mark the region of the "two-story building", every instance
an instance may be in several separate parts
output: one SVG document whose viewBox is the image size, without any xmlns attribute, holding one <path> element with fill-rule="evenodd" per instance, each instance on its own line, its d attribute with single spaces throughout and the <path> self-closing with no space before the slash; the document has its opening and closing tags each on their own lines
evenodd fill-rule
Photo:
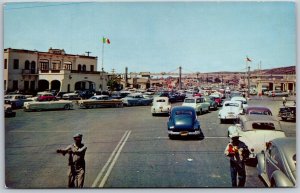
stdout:
<svg viewBox="0 0 300 193">
<path fill-rule="evenodd" d="M 49 90 L 49 91 L 54 90 L 58 92 L 72 92 L 76 90 L 107 90 L 107 85 L 108 77 L 106 72 L 97 71 L 97 57 L 93 56 L 80 55 L 66 54 L 64 50 L 50 48 L 47 53 L 34 50 L 13 49 L 9 48 L 4 50 L 4 87 L 5 91 L 15 91 L 17 90 L 25 92 L 31 92 Z"/>
</svg>

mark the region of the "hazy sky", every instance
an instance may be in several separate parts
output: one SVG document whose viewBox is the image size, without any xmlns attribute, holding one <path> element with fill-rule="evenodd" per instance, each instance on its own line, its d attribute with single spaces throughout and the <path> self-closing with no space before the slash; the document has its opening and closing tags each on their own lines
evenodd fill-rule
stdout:
<svg viewBox="0 0 300 193">
<path fill-rule="evenodd" d="M 101 3 L 97 2 L 81 3 L 60 2 L 56 3 L 7 3 L 4 8 L 4 48 L 10 48 L 46 51 L 50 48 L 64 49 L 68 54 L 83 54 L 90 50 L 92 56 L 98 56 L 98 70 L 101 70 L 102 46 L 102 37 L 109 38 L 111 43 L 104 48 L 104 70 L 110 71 L 114 68 L 118 72 L 124 72 L 127 65 L 129 72 L 149 71 L 154 72 L 174 72 L 181 65 L 184 72 L 241 71 L 245 71 L 245 59 L 247 55 L 252 60 L 251 69 L 256 69 L 260 61 L 263 69 L 268 68 L 296 65 L 296 26 L 295 5 L 291 2 L 177 2 L 170 3 L 166 2 L 127 2 Z"/>
</svg>

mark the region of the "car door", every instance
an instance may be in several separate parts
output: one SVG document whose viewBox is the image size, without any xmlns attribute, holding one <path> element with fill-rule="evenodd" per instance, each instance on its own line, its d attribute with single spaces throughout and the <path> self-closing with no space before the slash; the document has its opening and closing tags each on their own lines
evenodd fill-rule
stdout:
<svg viewBox="0 0 300 193">
<path fill-rule="evenodd" d="M 276 146 L 272 145 L 266 152 L 266 157 L 265 155 L 266 162 L 265 160 L 266 168 L 266 173 L 269 179 L 271 179 L 273 172 L 277 170 L 281 170 L 282 165 L 280 157 L 280 154 Z"/>
</svg>

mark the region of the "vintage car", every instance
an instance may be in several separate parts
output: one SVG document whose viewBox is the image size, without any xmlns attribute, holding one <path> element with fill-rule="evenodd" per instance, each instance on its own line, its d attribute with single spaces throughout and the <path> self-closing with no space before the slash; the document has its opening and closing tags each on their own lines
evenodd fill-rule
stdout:
<svg viewBox="0 0 300 193">
<path fill-rule="evenodd" d="M 186 98 L 182 104 L 182 106 L 186 106 L 193 107 L 198 115 L 200 115 L 204 113 L 205 112 L 209 112 L 210 104 L 208 101 L 207 103 L 203 97 L 194 97 L 192 98 Z"/>
<path fill-rule="evenodd" d="M 62 95 L 62 99 L 67 100 L 80 100 L 81 99 L 77 93 L 66 93 Z"/>
<path fill-rule="evenodd" d="M 222 108 L 219 112 L 218 117 L 220 119 L 220 123 L 223 123 L 228 120 L 232 120 L 234 121 L 238 120 L 239 116 L 242 112 L 243 111 L 242 106 L 242 105 L 241 101 L 225 101 Z"/>
<path fill-rule="evenodd" d="M 127 97 L 122 98 L 122 101 L 125 106 L 130 106 L 145 105 L 145 106 L 150 105 L 152 104 L 152 100 L 154 99 L 148 99 L 144 98 L 142 94 L 140 93 L 133 93 L 126 96 Z"/>
<path fill-rule="evenodd" d="M 37 101 L 25 102 L 23 107 L 24 111 L 34 111 L 49 110 L 53 110 L 60 109 L 69 110 L 73 108 L 73 104 L 72 101 L 64 100 L 59 100 L 55 99 L 57 100 L 45 101 Z"/>
<path fill-rule="evenodd" d="M 258 162 L 257 167 L 258 175 L 268 187 L 295 187 L 296 185 L 296 138 L 294 137 L 287 137 L 283 138 L 278 138 L 271 141 L 267 144 L 267 149 L 261 153 L 257 154 L 257 160 Z"/>
<path fill-rule="evenodd" d="M 10 104 L 4 104 L 4 107 L 5 117 L 15 117 L 16 116 L 16 112 L 13 111 Z"/>
<path fill-rule="evenodd" d="M 207 102 L 210 104 L 209 109 L 212 110 L 217 110 L 218 108 L 218 104 L 214 99 L 214 97 L 209 96 L 205 96 L 203 97 L 206 103 Z"/>
<path fill-rule="evenodd" d="M 151 112 L 153 116 L 159 114 L 169 114 L 171 107 L 171 103 L 170 105 L 169 98 L 167 97 L 154 97 L 153 102 L 151 109 Z"/>
<path fill-rule="evenodd" d="M 168 135 L 170 139 L 174 139 L 175 136 L 187 136 L 191 135 L 192 136 L 196 136 L 200 138 L 202 133 L 199 120 L 197 118 L 196 112 L 194 108 L 193 107 L 181 106 L 176 106 L 171 109 L 170 116 L 167 124 L 168 130 Z"/>
<path fill-rule="evenodd" d="M 218 106 L 222 106 L 222 99 L 220 95 L 216 94 L 212 94 L 211 93 L 210 98 L 216 102 Z"/>
<path fill-rule="evenodd" d="M 244 142 L 248 147 L 251 152 L 250 157 L 251 158 L 256 158 L 256 154 L 261 152 L 261 151 L 265 149 L 266 142 L 267 142 L 276 138 L 285 137 L 285 134 L 281 127 L 280 123 L 275 117 L 267 115 L 242 115 L 239 120 L 239 124 L 234 125 L 229 127 L 228 130 L 228 136 L 229 136 L 233 133 L 237 132 L 240 136 L 240 140 Z"/>
<path fill-rule="evenodd" d="M 248 115 L 256 114 L 259 115 L 268 115 L 272 116 L 272 112 L 271 111 L 268 107 L 258 106 L 249 106 L 243 109 L 243 114 Z"/>
<path fill-rule="evenodd" d="M 290 120 L 294 120 L 295 122 L 296 118 L 296 106 L 283 106 L 281 107 L 280 107 L 278 115 L 279 118 L 280 116 L 282 120 L 285 121 L 289 119 Z"/>
<path fill-rule="evenodd" d="M 279 90 L 275 90 L 273 91 L 269 91 L 268 95 L 269 97 L 273 97 L 282 96 L 283 98 L 283 96 L 287 97 L 290 95 L 288 94 L 290 93 Z"/>
<path fill-rule="evenodd" d="M 246 98 L 238 96 L 234 96 L 236 97 L 232 97 L 231 100 L 232 101 L 241 101 L 242 103 L 242 107 L 244 108 L 248 107 L 248 103 Z"/>
<path fill-rule="evenodd" d="M 122 100 L 118 99 L 112 99 L 107 95 L 95 95 L 88 99 L 80 100 L 77 101 L 77 105 L 78 104 L 80 108 L 91 108 L 108 107 L 123 107 L 123 103 Z"/>
<path fill-rule="evenodd" d="M 11 95 L 5 95 L 4 98 L 4 103 L 6 104 L 10 104 L 12 109 L 21 108 L 23 107 L 24 103 L 24 102 L 31 101 L 33 100 L 29 98 L 26 98 L 26 96 L 21 94 L 13 94 Z"/>
</svg>

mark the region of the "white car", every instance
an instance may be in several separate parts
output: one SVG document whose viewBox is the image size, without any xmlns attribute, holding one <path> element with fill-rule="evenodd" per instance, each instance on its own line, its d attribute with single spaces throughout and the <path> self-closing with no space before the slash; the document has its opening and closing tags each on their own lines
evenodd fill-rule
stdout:
<svg viewBox="0 0 300 193">
<path fill-rule="evenodd" d="M 231 98 L 231 101 L 241 101 L 242 103 L 243 108 L 244 108 L 248 107 L 248 103 L 246 98 L 237 96 L 235 96 Z"/>
<path fill-rule="evenodd" d="M 223 104 L 222 108 L 219 112 L 218 117 L 220 119 L 220 123 L 222 123 L 226 121 L 227 120 L 236 120 L 240 117 L 239 116 L 243 111 L 242 105 L 241 101 L 225 101 Z"/>
<path fill-rule="evenodd" d="M 25 102 L 23 107 L 24 111 L 38 111 L 45 110 L 62 109 L 69 110 L 73 108 L 73 104 L 72 101 L 64 100 L 52 100 L 50 101 L 37 101 Z"/>
<path fill-rule="evenodd" d="M 242 115 L 239 120 L 241 121 L 237 124 L 228 128 L 228 137 L 232 134 L 237 132 L 240 137 L 239 139 L 245 143 L 250 151 L 251 151 L 250 158 L 256 158 L 257 154 L 266 149 L 266 143 L 276 138 L 286 137 L 284 132 L 281 127 L 280 123 L 275 117 L 267 115 Z"/>
<path fill-rule="evenodd" d="M 210 103 L 205 101 L 205 98 L 201 97 L 195 97 L 191 98 L 186 98 L 183 103 L 182 106 L 186 106 L 193 107 L 195 110 L 197 114 L 202 114 L 204 112 L 209 112 L 210 104 Z"/>
<path fill-rule="evenodd" d="M 151 112 L 153 116 L 159 114 L 169 114 L 171 107 L 171 105 L 169 101 L 168 97 L 154 97 L 153 102 L 153 104 L 151 108 Z"/>
</svg>

